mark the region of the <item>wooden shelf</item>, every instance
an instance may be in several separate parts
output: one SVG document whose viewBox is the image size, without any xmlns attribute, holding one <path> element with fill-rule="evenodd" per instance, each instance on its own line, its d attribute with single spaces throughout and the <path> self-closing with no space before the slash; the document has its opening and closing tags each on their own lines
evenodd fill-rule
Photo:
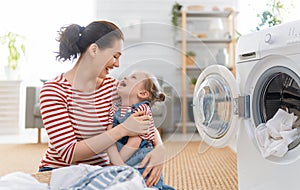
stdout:
<svg viewBox="0 0 300 190">
<path fill-rule="evenodd" d="M 204 70 L 204 68 L 201 68 L 196 65 L 192 66 L 186 66 L 186 70 L 197 71 L 199 71 L 200 72 Z M 182 67 L 180 67 L 176 69 L 182 70 Z"/>
<path fill-rule="evenodd" d="M 187 127 L 196 127 L 196 126 L 195 122 L 188 122 L 186 123 Z M 178 123 L 176 123 L 175 126 L 178 127 L 182 127 L 183 124 L 180 122 Z"/>
<path fill-rule="evenodd" d="M 230 16 L 233 13 L 229 11 L 186 11 L 186 16 L 191 18 L 196 17 L 196 18 L 201 17 L 225 17 L 225 18 Z M 180 17 L 182 14 L 181 12 Z"/>
<path fill-rule="evenodd" d="M 186 96 L 186 98 L 190 98 L 189 99 L 193 98 L 193 94 L 191 93 L 187 93 Z M 178 96 L 175 96 L 175 98 L 182 98 L 182 95 Z"/>
<path fill-rule="evenodd" d="M 207 38 L 190 38 L 185 40 L 187 41 L 185 42 L 190 43 L 230 43 L 233 41 L 230 39 L 225 38 L 221 39 Z M 177 38 L 176 43 L 182 43 L 182 39 L 178 39 Z"/>
<path fill-rule="evenodd" d="M 186 122 L 186 131 L 189 132 L 193 132 L 197 131 L 196 125 L 195 122 Z M 178 128 L 182 128 L 183 126 L 183 125 L 180 121 L 179 123 L 175 123 L 175 127 Z"/>
<path fill-rule="evenodd" d="M 232 39 L 235 39 L 234 34 L 235 34 L 234 25 L 234 19 L 235 11 L 183 11 L 180 13 L 181 19 L 181 26 L 182 30 L 180 38 L 175 38 L 175 43 L 180 44 L 181 46 L 181 52 L 187 52 L 188 43 L 196 46 L 201 43 L 206 44 L 218 44 L 226 45 L 228 53 L 228 62 L 230 63 L 230 67 L 233 65 L 233 68 L 229 68 L 235 74 L 235 41 Z M 201 38 L 195 37 L 187 34 L 187 21 L 191 18 L 196 21 L 201 21 L 203 20 L 221 18 L 222 22 L 228 23 L 223 32 L 228 33 L 232 37 L 224 38 L 212 38 L 208 35 L 209 37 L 205 38 Z M 175 125 L 178 127 L 182 127 L 182 132 L 184 135 L 187 131 L 187 128 L 194 126 L 195 128 L 195 123 L 189 122 L 187 117 L 188 113 L 187 109 L 188 107 L 188 102 L 194 95 L 189 93 L 187 82 L 187 77 L 189 77 L 189 71 L 195 71 L 199 70 L 201 73 L 204 69 L 197 65 L 191 66 L 186 65 L 186 58 L 185 53 L 182 53 L 181 58 L 181 92 L 181 96 L 177 98 L 182 98 L 181 103 L 181 108 L 182 112 L 181 117 L 181 122 Z M 191 34 L 195 33 L 195 31 L 188 31 Z"/>
</svg>

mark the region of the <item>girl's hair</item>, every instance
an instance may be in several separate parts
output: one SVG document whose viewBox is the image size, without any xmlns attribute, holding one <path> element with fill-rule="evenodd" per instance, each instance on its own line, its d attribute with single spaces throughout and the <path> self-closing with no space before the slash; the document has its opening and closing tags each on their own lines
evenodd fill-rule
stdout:
<svg viewBox="0 0 300 190">
<path fill-rule="evenodd" d="M 57 60 L 61 60 L 63 61 L 76 59 L 78 55 L 83 53 L 92 43 L 96 43 L 99 48 L 103 49 L 111 47 L 115 41 L 120 39 L 125 40 L 122 31 L 114 24 L 110 22 L 106 21 L 95 21 L 84 27 L 77 24 L 73 24 L 63 27 L 58 32 L 60 37 L 56 40 L 60 43 L 59 46 L 59 52 L 56 53 L 58 54 L 56 57 Z"/>
<path fill-rule="evenodd" d="M 144 72 L 147 78 L 143 81 L 145 90 L 147 90 L 150 94 L 148 100 L 151 104 L 152 105 L 156 102 L 160 102 L 165 101 L 166 95 L 160 90 L 160 86 L 158 82 L 157 78 L 149 74 Z"/>
</svg>

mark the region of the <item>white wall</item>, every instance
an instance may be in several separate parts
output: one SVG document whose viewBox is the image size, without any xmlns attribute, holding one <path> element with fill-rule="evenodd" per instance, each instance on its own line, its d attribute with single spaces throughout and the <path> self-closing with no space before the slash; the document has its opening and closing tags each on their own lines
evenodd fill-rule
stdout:
<svg viewBox="0 0 300 190">
<path fill-rule="evenodd" d="M 170 28 L 171 10 L 172 5 L 177 2 L 186 6 L 196 4 L 204 5 L 206 10 L 209 10 L 216 5 L 222 9 L 226 7 L 232 7 L 239 11 L 237 26 L 237 30 L 243 34 L 249 33 L 251 29 L 255 28 L 257 21 L 256 13 L 264 9 L 265 4 L 270 1 L 266 0 L 258 2 L 247 0 L 240 1 L 234 0 L 159 0 L 72 0 L 3 0 L 1 4 L 0 17 L 0 35 L 11 30 L 27 37 L 27 55 L 23 69 L 22 78 L 28 80 L 37 80 L 40 78 L 50 78 L 72 66 L 73 65 L 68 63 L 62 64 L 55 61 L 55 52 L 58 48 L 58 43 L 54 40 L 57 36 L 57 30 L 65 24 L 74 23 L 85 25 L 96 19 L 106 19 L 111 20 L 120 26 L 124 28 L 132 23 L 140 22 L 145 25 L 140 31 L 140 36 L 130 35 L 132 30 L 128 29 L 126 44 L 122 64 L 126 66 L 143 62 L 138 67 L 142 65 L 148 65 L 150 61 L 158 75 L 163 75 L 167 81 L 175 86 L 180 86 L 178 68 L 180 64 L 180 57 L 179 48 L 175 50 L 166 46 L 173 46 L 172 41 L 173 36 Z M 300 2 L 295 0 L 286 0 L 284 5 L 294 4 L 295 8 L 285 18 L 285 22 L 300 18 Z M 161 44 L 156 43 L 146 47 L 141 45 L 128 48 L 128 45 L 136 42 L 129 42 L 136 37 L 141 37 L 145 41 L 160 42 Z M 3 65 L 5 61 L 5 56 L 0 54 L 0 65 Z M 0 79 L 4 78 L 3 67 L 0 67 Z"/>
<path fill-rule="evenodd" d="M 97 17 L 100 19 L 107 19 L 112 21 L 121 27 L 125 34 L 125 43 L 123 55 L 121 57 L 121 68 L 113 72 L 113 74 L 120 77 L 129 72 L 134 68 L 145 69 L 154 74 L 162 78 L 164 81 L 172 86 L 180 93 L 180 79 L 181 73 L 180 69 L 181 61 L 181 48 L 179 43 L 174 47 L 173 34 L 173 29 L 171 23 L 171 10 L 174 3 L 177 2 L 185 6 L 202 4 L 206 10 L 211 10 L 213 6 L 217 6 L 222 10 L 226 7 L 236 7 L 236 0 L 216 0 L 212 1 L 202 0 L 181 0 L 177 1 L 173 0 L 128 0 L 124 1 L 114 0 L 99 0 L 97 6 Z M 131 29 L 129 25 L 134 25 Z"/>
<path fill-rule="evenodd" d="M 95 5 L 95 0 L 24 0 L 1 0 L 0 15 L 0 36 L 11 31 L 17 33 L 26 37 L 26 58 L 22 59 L 21 76 L 23 82 L 21 86 L 20 101 L 20 129 L 24 129 L 24 123 L 25 117 L 24 113 L 25 109 L 25 85 L 41 85 L 40 79 L 47 79 L 51 78 L 73 66 L 71 63 L 60 63 L 55 60 L 56 55 L 54 52 L 58 50 L 58 44 L 55 39 L 57 38 L 57 31 L 66 24 L 75 23 L 83 25 L 86 25 L 95 19 L 96 12 Z M 6 63 L 6 55 L 1 54 L 4 51 L 0 51 L 0 81 L 1 80 L 5 79 L 3 67 Z M 0 50 L 4 47 L 0 46 Z"/>
<path fill-rule="evenodd" d="M 95 1 L 93 0 L 43 0 L 3 0 L 1 3 L 0 20 L 1 18 L 0 32 L 0 36 L 9 31 L 12 31 L 20 34 L 26 36 L 26 59 L 23 63 L 22 74 L 22 79 L 31 81 L 38 80 L 41 78 L 50 78 L 65 70 L 73 65 L 66 63 L 64 64 L 56 62 L 55 58 L 56 54 L 54 52 L 58 50 L 58 44 L 55 39 L 57 38 L 57 30 L 66 24 L 75 23 L 83 25 L 86 25 L 95 19 Z M 5 78 L 1 67 L 0 67 L 0 78 Z M 1 56 L 0 63 L 3 64 L 5 60 L 5 56 Z"/>
<path fill-rule="evenodd" d="M 57 32 L 61 26 L 72 23 L 76 23 L 86 25 L 95 19 L 100 19 L 111 20 L 123 28 L 127 37 L 124 52 L 124 56 L 122 56 L 122 64 L 124 68 L 133 64 L 139 63 L 137 67 L 141 67 L 145 66 L 149 69 L 148 64 L 153 65 L 151 72 L 156 72 L 157 75 L 162 76 L 167 82 L 174 86 L 180 86 L 179 76 L 180 72 L 179 68 L 180 62 L 180 45 L 174 51 L 173 36 L 171 26 L 171 8 L 176 0 L 128 0 L 124 1 L 114 0 L 50 0 L 46 1 L 34 0 L 4 0 L 1 6 L 0 16 L 1 20 L 0 35 L 9 31 L 13 31 L 22 35 L 26 36 L 27 41 L 26 45 L 27 53 L 26 60 L 23 60 L 22 74 L 21 78 L 27 81 L 39 80 L 41 78 L 51 78 L 59 73 L 68 69 L 73 64 L 65 63 L 58 63 L 55 59 L 55 53 L 58 49 L 58 43 L 56 42 Z M 184 5 L 201 4 L 208 10 L 217 5 L 222 9 L 225 7 L 236 7 L 236 0 L 195 1 L 181 0 L 179 3 Z M 140 31 L 140 36 L 144 41 L 155 42 L 151 45 L 140 45 L 137 47 L 127 47 L 133 44 L 132 40 L 137 35 L 130 35 L 132 30 L 127 31 L 126 26 L 139 20 L 144 25 Z M 0 67 L 0 79 L 4 79 L 3 67 Z M 0 56 L 0 63 L 5 64 L 5 56 Z M 123 70 L 118 70 L 116 76 Z M 158 71 L 157 67 L 161 68 Z"/>
</svg>

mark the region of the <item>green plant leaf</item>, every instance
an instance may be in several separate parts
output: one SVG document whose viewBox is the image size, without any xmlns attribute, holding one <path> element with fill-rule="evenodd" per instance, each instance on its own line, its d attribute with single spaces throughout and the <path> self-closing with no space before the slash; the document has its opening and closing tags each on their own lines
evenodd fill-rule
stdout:
<svg viewBox="0 0 300 190">
<path fill-rule="evenodd" d="M 9 67 L 13 70 L 14 70 L 17 68 L 21 55 L 25 55 L 25 44 L 23 43 L 25 39 L 24 37 L 18 34 L 12 32 L 8 32 L 8 33 L 0 37 L 1 44 L 7 47 L 8 52 L 7 63 Z"/>
<path fill-rule="evenodd" d="M 266 4 L 266 8 L 270 7 L 267 9 L 260 14 L 257 14 L 257 17 L 260 18 L 260 22 L 256 28 L 256 30 L 260 30 L 262 27 L 266 26 L 271 27 L 276 25 L 281 24 L 283 19 L 282 12 L 287 12 L 287 8 L 284 5 L 280 0 L 273 0 L 272 3 L 268 3 Z M 289 5 L 292 7 L 293 7 L 293 5 Z"/>
<path fill-rule="evenodd" d="M 171 16 L 171 21 L 173 25 L 173 26 L 177 26 L 179 25 L 178 21 L 179 21 L 180 12 L 182 7 L 182 5 L 177 2 L 175 2 L 175 3 L 172 7 L 171 13 L 172 17 Z"/>
</svg>

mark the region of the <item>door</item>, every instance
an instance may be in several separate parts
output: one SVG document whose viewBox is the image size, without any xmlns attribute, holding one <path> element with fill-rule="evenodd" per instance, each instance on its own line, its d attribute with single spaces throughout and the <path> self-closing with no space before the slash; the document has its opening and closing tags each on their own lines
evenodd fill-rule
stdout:
<svg viewBox="0 0 300 190">
<path fill-rule="evenodd" d="M 248 138 L 262 157 L 274 163 L 283 164 L 291 163 L 299 159 L 300 151 L 300 128 L 297 119 L 294 123 L 285 124 L 283 124 L 288 122 L 284 119 L 281 119 L 277 117 L 278 125 L 269 125 L 268 130 L 264 132 L 262 127 L 258 127 L 261 123 L 266 123 L 276 115 L 280 108 L 300 119 L 300 65 L 299 67 L 300 54 L 286 56 L 280 55 L 271 55 L 263 58 L 255 63 L 251 69 L 251 62 L 239 64 L 239 74 L 246 80 L 241 87 L 244 94 L 248 94 L 250 97 L 250 118 L 243 118 L 243 133 L 247 134 Z M 288 134 L 291 134 L 294 129 L 299 129 L 296 136 L 291 135 L 289 139 L 280 137 L 281 136 L 274 137 L 272 131 L 279 131 L 279 135 L 281 132 Z M 290 49 L 297 49 L 294 47 L 285 47 L 283 53 L 290 52 Z M 245 138 L 239 138 L 238 146 L 242 146 L 243 140 Z M 276 128 L 276 126 L 281 126 L 281 125 L 285 126 L 284 131 L 282 131 L 283 128 Z M 273 142 L 268 144 L 267 142 Z"/>
<path fill-rule="evenodd" d="M 238 118 L 238 101 L 239 91 L 237 86 L 236 81 L 233 75 L 225 66 L 217 65 L 213 65 L 208 67 L 202 72 L 198 78 L 193 97 L 193 110 L 195 121 L 196 126 L 202 138 L 208 145 L 216 147 L 223 147 L 227 145 L 233 136 L 235 136 L 237 132 L 236 131 Z"/>
</svg>

